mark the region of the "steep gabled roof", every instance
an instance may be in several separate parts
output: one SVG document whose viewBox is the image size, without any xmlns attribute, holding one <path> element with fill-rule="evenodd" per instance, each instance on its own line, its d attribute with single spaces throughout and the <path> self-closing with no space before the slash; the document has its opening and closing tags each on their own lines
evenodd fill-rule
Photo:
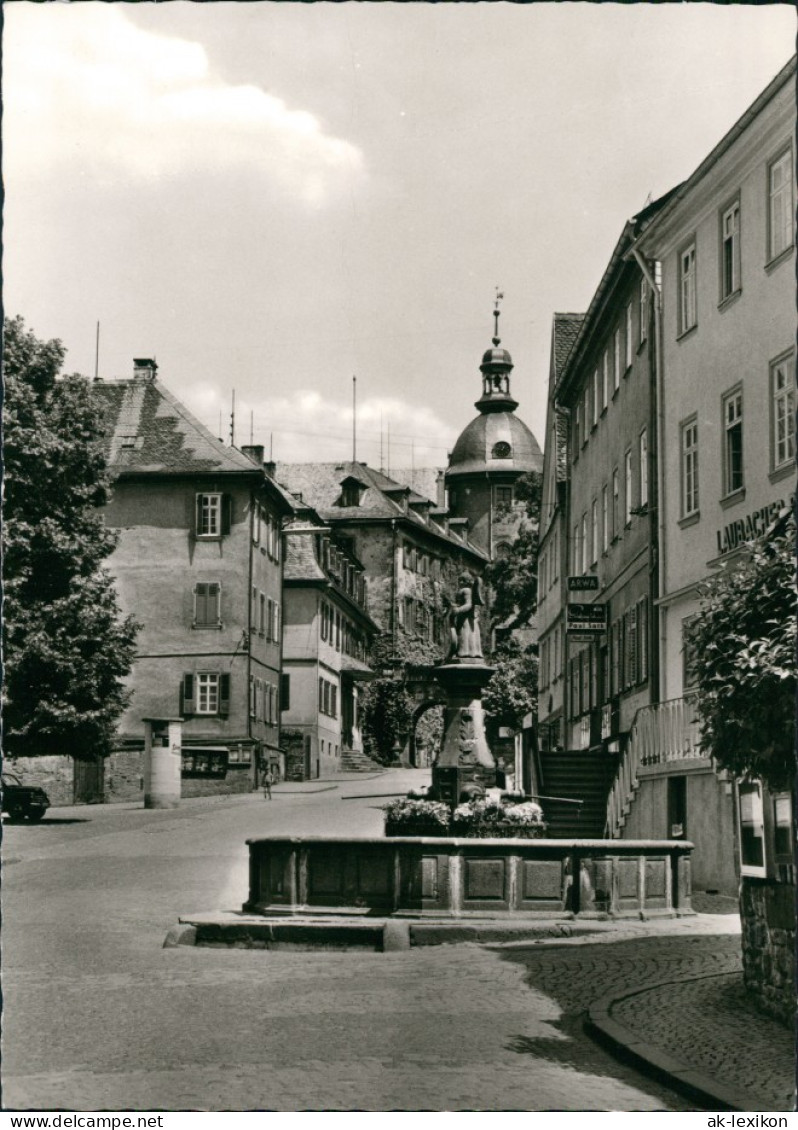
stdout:
<svg viewBox="0 0 798 1130">
<path fill-rule="evenodd" d="M 567 477 L 567 442 L 568 424 L 567 419 L 556 407 L 553 394 L 556 385 L 566 368 L 568 359 L 579 336 L 586 315 L 582 313 L 555 313 L 552 328 L 552 342 L 549 384 L 550 393 L 548 411 L 551 430 L 548 437 L 554 448 L 551 454 L 551 466 L 555 482 L 564 482 Z"/>
<path fill-rule="evenodd" d="M 94 382 L 91 387 L 92 397 L 104 410 L 106 456 L 111 473 L 115 476 L 133 473 L 164 473 L 168 474 L 258 472 L 259 468 L 243 453 L 222 443 L 179 401 L 156 379 L 131 379 Z"/>
<path fill-rule="evenodd" d="M 549 387 L 553 388 L 564 369 L 569 356 L 585 318 L 585 313 L 561 313 L 555 312 L 553 321 L 552 336 L 552 346 L 550 370 Z"/>
<path fill-rule="evenodd" d="M 401 519 L 458 547 L 485 559 L 485 555 L 478 547 L 450 532 L 435 517 L 436 503 L 417 493 L 413 489 L 362 463 L 347 462 L 343 463 L 305 463 L 279 464 L 276 477 L 289 491 L 314 507 L 325 520 L 341 522 L 352 521 Z M 354 477 L 364 488 L 358 506 L 342 506 L 342 483 Z M 433 513 L 420 513 L 428 507 Z"/>
</svg>

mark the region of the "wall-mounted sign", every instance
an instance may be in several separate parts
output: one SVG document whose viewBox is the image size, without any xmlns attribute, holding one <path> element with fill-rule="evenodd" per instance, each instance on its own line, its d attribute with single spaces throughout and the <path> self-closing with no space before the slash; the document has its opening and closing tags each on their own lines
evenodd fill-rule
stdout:
<svg viewBox="0 0 798 1130">
<path fill-rule="evenodd" d="M 605 603 L 598 603 L 586 604 L 569 602 L 566 607 L 566 628 L 569 633 L 576 632 L 602 632 L 606 630 L 607 622 L 607 607 Z"/>
<path fill-rule="evenodd" d="M 567 587 L 568 591 L 598 591 L 599 587 L 599 580 L 597 575 L 588 574 L 581 576 L 571 576 L 567 577 Z"/>
<path fill-rule="evenodd" d="M 763 535 L 785 505 L 784 500 L 778 500 L 730 523 L 721 530 L 716 530 L 718 554 L 722 555 L 735 549 L 740 545 Z"/>
</svg>

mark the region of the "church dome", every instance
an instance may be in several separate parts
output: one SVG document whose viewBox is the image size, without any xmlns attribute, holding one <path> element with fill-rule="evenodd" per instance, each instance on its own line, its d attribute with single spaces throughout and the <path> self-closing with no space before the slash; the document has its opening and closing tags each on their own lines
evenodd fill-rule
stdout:
<svg viewBox="0 0 798 1130">
<path fill-rule="evenodd" d="M 542 470 L 542 453 L 537 441 L 528 427 L 513 414 L 519 403 L 511 396 L 510 377 L 514 365 L 509 351 L 501 347 L 498 328 L 499 311 L 498 304 L 503 295 L 497 291 L 496 306 L 494 310 L 495 330 L 491 348 L 484 353 L 479 367 L 482 375 L 482 396 L 474 403 L 480 414 L 467 425 L 456 442 L 450 457 L 446 478 L 462 475 L 508 472 L 516 477 L 526 472 Z"/>
<path fill-rule="evenodd" d="M 471 421 L 462 432 L 457 440 L 450 456 L 447 477 L 459 475 L 489 472 L 512 472 L 519 474 L 542 469 L 542 451 L 531 430 L 511 411 L 491 411 L 482 413 Z"/>
<path fill-rule="evenodd" d="M 510 353 L 506 349 L 494 347 L 488 350 L 484 353 L 480 367 L 499 365 L 508 367 L 510 369 L 514 368 Z"/>
</svg>

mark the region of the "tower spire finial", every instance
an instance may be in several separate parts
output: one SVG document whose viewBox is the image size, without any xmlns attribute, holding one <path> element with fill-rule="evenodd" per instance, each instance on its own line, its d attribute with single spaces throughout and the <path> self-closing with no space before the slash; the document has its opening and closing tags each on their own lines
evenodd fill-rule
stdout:
<svg viewBox="0 0 798 1130">
<path fill-rule="evenodd" d="M 498 321 L 500 314 L 499 306 L 500 302 L 504 297 L 498 286 L 494 289 L 496 290 L 493 315 L 494 317 L 494 335 L 492 342 L 495 347 L 498 347 L 500 343 Z"/>
</svg>

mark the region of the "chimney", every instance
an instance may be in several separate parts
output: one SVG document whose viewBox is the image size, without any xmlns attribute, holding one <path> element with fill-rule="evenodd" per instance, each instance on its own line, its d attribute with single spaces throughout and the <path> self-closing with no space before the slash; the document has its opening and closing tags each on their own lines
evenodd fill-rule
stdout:
<svg viewBox="0 0 798 1130">
<path fill-rule="evenodd" d="M 276 461 L 270 459 L 264 463 L 264 471 L 269 478 L 274 479 L 276 474 Z M 301 502 L 301 493 L 299 496 Z"/>
<path fill-rule="evenodd" d="M 241 449 L 242 453 L 248 457 L 251 461 L 259 467 L 262 467 L 264 462 L 264 445 L 242 445 Z"/>
<path fill-rule="evenodd" d="M 436 478 L 436 489 L 437 507 L 442 510 L 446 508 L 445 481 L 445 475 L 443 470 L 438 470 Z"/>
<path fill-rule="evenodd" d="M 136 358 L 133 362 L 134 369 L 133 371 L 134 379 L 151 381 L 155 379 L 158 367 L 155 359 L 145 358 Z"/>
</svg>

